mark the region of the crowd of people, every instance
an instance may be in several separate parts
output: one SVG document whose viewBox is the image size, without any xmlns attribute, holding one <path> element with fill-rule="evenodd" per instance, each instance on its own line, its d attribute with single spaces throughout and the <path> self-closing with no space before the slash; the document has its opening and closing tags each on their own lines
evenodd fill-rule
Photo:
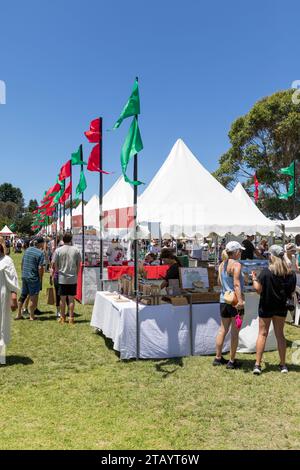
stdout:
<svg viewBox="0 0 300 470">
<path fill-rule="evenodd" d="M 279 368 L 282 373 L 287 373 L 286 358 L 286 341 L 284 335 L 285 320 L 291 303 L 291 299 L 296 287 L 296 274 L 299 270 L 299 251 L 296 245 L 290 242 L 283 247 L 279 245 L 268 246 L 267 241 L 263 239 L 255 246 L 253 236 L 247 236 L 241 244 L 237 241 L 232 241 L 222 246 L 221 259 L 219 268 L 221 325 L 216 340 L 216 355 L 213 361 L 214 366 L 226 364 L 227 369 L 235 369 L 240 365 L 236 359 L 239 332 L 244 316 L 244 281 L 241 260 L 268 259 L 269 265 L 261 270 L 259 274 L 252 272 L 253 287 L 260 296 L 258 313 L 259 319 L 259 330 L 256 345 L 256 358 L 253 373 L 257 375 L 261 374 L 261 363 L 271 323 L 272 321 L 277 342 L 280 361 Z M 10 339 L 10 311 L 17 311 L 15 319 L 20 320 L 27 318 L 31 321 L 36 320 L 39 313 L 38 306 L 39 295 L 43 287 L 43 278 L 45 271 L 50 271 L 50 282 L 54 286 L 56 295 L 56 315 L 59 322 L 64 325 L 68 314 L 70 324 L 74 324 L 74 300 L 76 295 L 78 275 L 82 259 L 79 251 L 72 243 L 72 234 L 67 232 L 60 239 L 38 237 L 31 240 L 16 239 L 12 246 L 18 254 L 20 245 L 23 252 L 21 281 L 22 281 L 21 293 L 18 300 L 17 295 L 19 287 L 17 274 L 12 260 L 9 255 L 11 246 L 4 239 L 0 239 L 0 285 L 1 289 L 0 312 L 1 317 L 0 356 L 3 362 L 3 352 Z M 168 268 L 166 275 L 161 284 L 161 288 L 168 287 L 169 281 L 179 279 L 179 270 L 181 263 L 177 255 L 184 252 L 184 243 L 176 244 L 171 240 L 161 243 L 156 239 L 147 244 L 143 265 L 166 264 Z M 122 245 L 115 239 L 108 250 L 107 256 L 119 263 L 123 256 Z M 227 362 L 222 355 L 225 338 L 229 330 L 231 330 L 230 358 Z M 209 244 L 205 239 L 202 248 Z"/>
</svg>

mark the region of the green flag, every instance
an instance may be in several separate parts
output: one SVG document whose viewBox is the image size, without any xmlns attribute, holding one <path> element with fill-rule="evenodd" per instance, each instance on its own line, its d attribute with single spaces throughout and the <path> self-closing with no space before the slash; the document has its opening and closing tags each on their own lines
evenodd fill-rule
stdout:
<svg viewBox="0 0 300 470">
<path fill-rule="evenodd" d="M 138 125 L 137 119 L 134 118 L 131 125 L 121 151 L 121 166 L 125 181 L 131 184 L 136 185 L 144 184 L 139 181 L 132 181 L 127 177 L 126 173 L 128 164 L 131 158 L 136 154 L 143 149 L 143 145 Z"/>
<path fill-rule="evenodd" d="M 281 199 L 287 199 L 295 194 L 295 161 L 294 161 L 289 165 L 291 166 L 280 169 L 280 173 L 286 175 L 291 176 L 292 178 L 289 184 L 289 188 L 287 193 L 285 194 L 281 194 L 278 196 L 280 200 Z"/>
<path fill-rule="evenodd" d="M 74 165 L 86 165 L 87 163 L 83 161 L 82 162 L 81 155 L 81 151 L 80 146 L 77 151 L 71 154 L 71 164 Z"/>
<path fill-rule="evenodd" d="M 57 181 L 61 188 L 61 189 L 56 195 L 54 199 L 54 203 L 57 204 L 59 203 L 59 200 L 63 194 L 65 190 L 65 180 L 60 181 L 59 178 Z"/>
<path fill-rule="evenodd" d="M 280 169 L 280 173 L 286 175 L 290 175 L 288 176 L 294 177 L 295 166 L 295 162 L 294 161 L 289 165 L 291 166 Z"/>
<path fill-rule="evenodd" d="M 76 188 L 76 197 L 80 197 L 78 196 L 83 193 L 87 187 L 86 179 L 85 178 L 84 173 L 82 170 L 80 173 L 80 179 L 78 184 Z"/>
<path fill-rule="evenodd" d="M 140 114 L 140 104 L 139 95 L 138 82 L 136 79 L 134 85 L 132 92 L 132 93 L 128 101 L 124 107 L 119 118 L 115 124 L 113 128 L 113 129 L 117 129 L 121 124 L 124 119 L 129 117 L 132 116 Z"/>
</svg>

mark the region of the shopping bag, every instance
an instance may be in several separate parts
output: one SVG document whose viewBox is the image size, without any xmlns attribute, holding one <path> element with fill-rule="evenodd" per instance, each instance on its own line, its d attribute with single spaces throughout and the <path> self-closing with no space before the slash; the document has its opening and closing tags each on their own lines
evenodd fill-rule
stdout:
<svg viewBox="0 0 300 470">
<path fill-rule="evenodd" d="M 52 287 L 48 287 L 47 290 L 47 304 L 50 305 L 55 305 L 55 297 L 54 288 Z"/>
</svg>

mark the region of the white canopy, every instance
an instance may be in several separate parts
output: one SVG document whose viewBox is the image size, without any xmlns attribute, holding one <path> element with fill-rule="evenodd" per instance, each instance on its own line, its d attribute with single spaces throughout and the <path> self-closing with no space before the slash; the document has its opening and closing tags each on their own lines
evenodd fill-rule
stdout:
<svg viewBox="0 0 300 470">
<path fill-rule="evenodd" d="M 217 181 L 200 163 L 181 139 L 178 138 L 169 155 L 149 185 L 140 197 L 138 207 L 138 221 L 143 222 L 161 222 L 161 233 L 167 232 L 176 237 L 183 234 L 192 238 L 197 232 L 207 237 L 211 232 L 220 235 L 231 233 L 238 235 L 242 233 L 253 234 L 257 233 L 266 234 L 274 230 L 275 224 L 258 214 L 250 218 L 248 214 L 248 204 L 241 200 L 237 202 L 236 198 Z"/>
<path fill-rule="evenodd" d="M 3 229 L 0 231 L 0 235 L 1 235 L 4 236 L 2 235 L 7 236 L 14 235 L 14 234 L 9 228 L 6 224 Z"/>
<path fill-rule="evenodd" d="M 237 200 L 240 203 L 247 208 L 247 216 L 251 222 L 264 226 L 269 227 L 269 231 L 274 230 L 274 224 L 277 225 L 277 221 L 272 221 L 265 216 L 256 205 L 252 200 L 240 182 L 239 181 L 233 190 L 232 194 Z"/>
<path fill-rule="evenodd" d="M 285 231 L 287 235 L 290 235 L 295 236 L 300 233 L 300 215 L 293 220 L 287 220 L 279 221 L 279 223 L 283 224 L 285 227 Z"/>
<path fill-rule="evenodd" d="M 133 206 L 133 190 L 131 185 L 125 182 L 123 176 L 120 176 L 110 189 L 104 194 L 103 199 L 103 211 L 116 209 L 129 207 Z M 84 212 L 84 220 L 86 226 L 93 226 L 99 230 L 100 225 L 99 220 L 99 197 L 95 194 L 89 201 L 85 207 Z"/>
</svg>

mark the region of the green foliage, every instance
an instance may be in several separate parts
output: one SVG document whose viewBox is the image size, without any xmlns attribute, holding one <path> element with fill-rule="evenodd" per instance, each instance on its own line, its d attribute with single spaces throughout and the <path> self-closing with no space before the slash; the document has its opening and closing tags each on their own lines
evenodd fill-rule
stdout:
<svg viewBox="0 0 300 470">
<path fill-rule="evenodd" d="M 0 216 L 8 219 L 9 220 L 13 220 L 16 215 L 18 210 L 18 206 L 13 202 L 9 202 L 11 201 L 6 202 L 0 201 Z"/>
<path fill-rule="evenodd" d="M 15 218 L 14 222 L 15 226 L 15 231 L 18 233 L 31 236 L 33 233 L 31 229 L 31 225 L 33 221 L 33 215 L 32 213 L 27 211 L 23 214 L 21 214 Z"/>
<path fill-rule="evenodd" d="M 38 203 L 36 199 L 30 199 L 29 203 L 27 208 L 28 212 L 32 212 L 37 209 L 38 205 Z"/>
<path fill-rule="evenodd" d="M 300 105 L 292 103 L 292 95 L 295 90 L 287 90 L 278 92 L 257 102 L 246 116 L 240 117 L 233 122 L 229 134 L 231 147 L 219 160 L 220 166 L 213 175 L 226 187 L 231 189 L 238 180 L 244 180 L 246 188 L 253 194 L 254 190 L 254 182 L 253 178 L 255 171 L 260 184 L 260 207 L 266 215 L 276 218 L 293 218 L 293 202 L 291 197 L 288 201 L 278 199 L 279 194 L 288 192 L 289 177 L 280 174 L 279 170 L 290 165 L 293 160 L 300 159 Z M 300 213 L 300 205 L 297 201 L 296 208 L 296 215 Z"/>
<path fill-rule="evenodd" d="M 16 204 L 20 210 L 22 210 L 24 206 L 24 201 L 22 191 L 18 188 L 14 187 L 12 184 L 8 183 L 4 183 L 0 185 L 0 201 L 6 202 L 10 201 Z"/>
</svg>

